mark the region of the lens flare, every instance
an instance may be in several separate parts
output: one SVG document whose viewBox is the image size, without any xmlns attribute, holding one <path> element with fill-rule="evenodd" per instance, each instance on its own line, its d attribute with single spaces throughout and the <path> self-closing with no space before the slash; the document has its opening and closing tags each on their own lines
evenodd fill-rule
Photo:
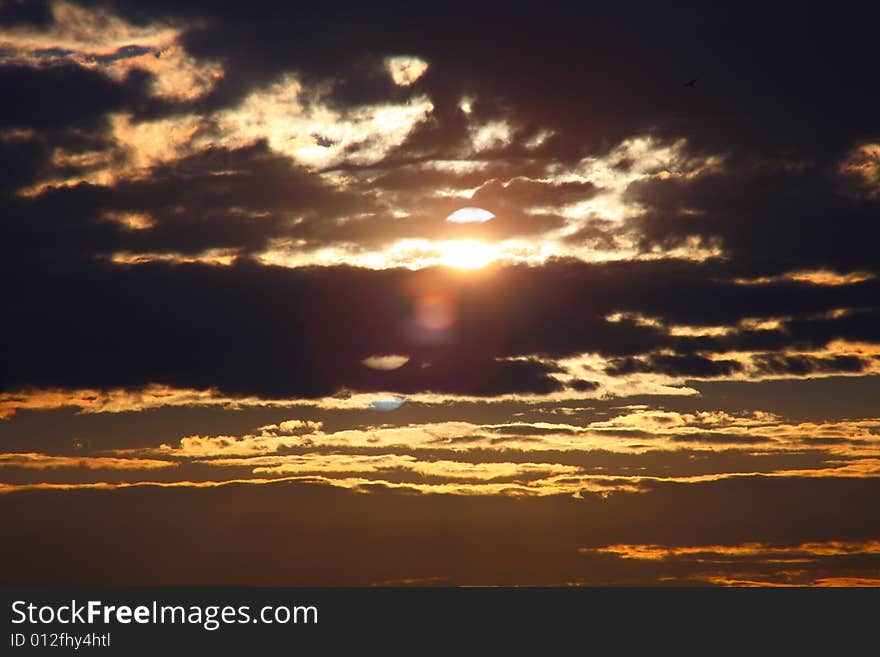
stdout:
<svg viewBox="0 0 880 657">
<path fill-rule="evenodd" d="M 456 314 L 454 305 L 447 295 L 440 293 L 434 293 L 419 297 L 415 303 L 414 313 L 417 324 L 424 329 L 437 332 L 444 331 L 450 328 L 455 322 Z"/>
</svg>

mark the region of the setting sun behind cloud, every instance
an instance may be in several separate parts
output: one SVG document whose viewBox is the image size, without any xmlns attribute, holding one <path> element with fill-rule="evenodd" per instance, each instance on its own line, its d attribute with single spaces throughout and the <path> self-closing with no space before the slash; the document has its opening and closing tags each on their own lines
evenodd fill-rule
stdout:
<svg viewBox="0 0 880 657">
<path fill-rule="evenodd" d="M 468 270 L 482 268 L 498 258 L 497 247 L 474 240 L 454 240 L 440 243 L 436 246 L 440 255 L 439 261 L 442 265 L 455 268 Z"/>
</svg>

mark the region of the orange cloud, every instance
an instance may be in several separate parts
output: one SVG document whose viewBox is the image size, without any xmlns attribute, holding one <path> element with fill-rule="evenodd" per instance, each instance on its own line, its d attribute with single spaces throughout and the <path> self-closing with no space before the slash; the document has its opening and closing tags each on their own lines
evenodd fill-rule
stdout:
<svg viewBox="0 0 880 657">
<path fill-rule="evenodd" d="M 834 541 L 801 543 L 797 545 L 783 546 L 757 542 L 729 545 L 667 546 L 651 544 L 618 544 L 595 548 L 579 548 L 580 553 L 611 554 L 626 559 L 657 561 L 685 557 L 693 561 L 714 561 L 721 559 L 757 558 L 763 561 L 797 561 L 819 557 L 859 554 L 880 554 L 880 540 L 867 541 Z"/>
</svg>

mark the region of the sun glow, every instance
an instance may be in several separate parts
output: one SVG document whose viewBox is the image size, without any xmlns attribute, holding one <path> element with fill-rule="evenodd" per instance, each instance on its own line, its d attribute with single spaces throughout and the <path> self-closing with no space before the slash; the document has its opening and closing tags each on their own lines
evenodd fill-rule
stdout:
<svg viewBox="0 0 880 657">
<path fill-rule="evenodd" d="M 485 266 L 498 258 L 497 248 L 487 244 L 473 240 L 454 240 L 437 244 L 440 265 L 462 269 L 477 269 Z"/>
</svg>

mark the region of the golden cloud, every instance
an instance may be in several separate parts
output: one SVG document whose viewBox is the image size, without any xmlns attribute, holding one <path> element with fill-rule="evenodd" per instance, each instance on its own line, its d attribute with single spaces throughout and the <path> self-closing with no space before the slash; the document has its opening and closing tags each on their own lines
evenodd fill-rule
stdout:
<svg viewBox="0 0 880 657">
<path fill-rule="evenodd" d="M 155 96 L 177 100 L 193 100 L 210 91 L 223 72 L 219 63 L 194 60 L 178 44 L 180 35 L 193 24 L 170 24 L 159 21 L 146 25 L 134 25 L 100 7 L 82 7 L 68 2 L 56 1 L 51 4 L 53 22 L 43 29 L 26 25 L 9 27 L 0 32 L 0 47 L 4 52 L 0 61 L 35 67 L 50 66 L 59 62 L 70 63 L 97 70 L 115 80 L 123 80 L 133 69 L 144 70 L 153 74 L 152 91 Z"/>
<path fill-rule="evenodd" d="M 758 542 L 727 545 L 670 546 L 648 544 L 618 544 L 593 548 L 579 548 L 580 553 L 610 554 L 626 559 L 654 561 L 685 557 L 689 560 L 702 561 L 709 561 L 733 559 L 758 559 L 766 561 L 810 560 L 816 557 L 862 554 L 880 554 L 880 539 L 867 541 L 838 541 L 812 542 L 783 546 Z"/>
<path fill-rule="evenodd" d="M 385 66 L 394 83 L 399 86 L 410 86 L 420 78 L 428 69 L 428 63 L 418 57 L 410 56 L 394 56 L 385 59 Z"/>
<path fill-rule="evenodd" d="M 123 470 L 149 470 L 174 467 L 178 464 L 170 461 L 150 459 L 82 456 L 84 457 L 56 456 L 30 452 L 32 453 L 10 453 L 0 454 L 0 467 L 10 467 L 39 470 L 66 468 L 78 468 L 90 470 L 104 469 Z"/>
</svg>

